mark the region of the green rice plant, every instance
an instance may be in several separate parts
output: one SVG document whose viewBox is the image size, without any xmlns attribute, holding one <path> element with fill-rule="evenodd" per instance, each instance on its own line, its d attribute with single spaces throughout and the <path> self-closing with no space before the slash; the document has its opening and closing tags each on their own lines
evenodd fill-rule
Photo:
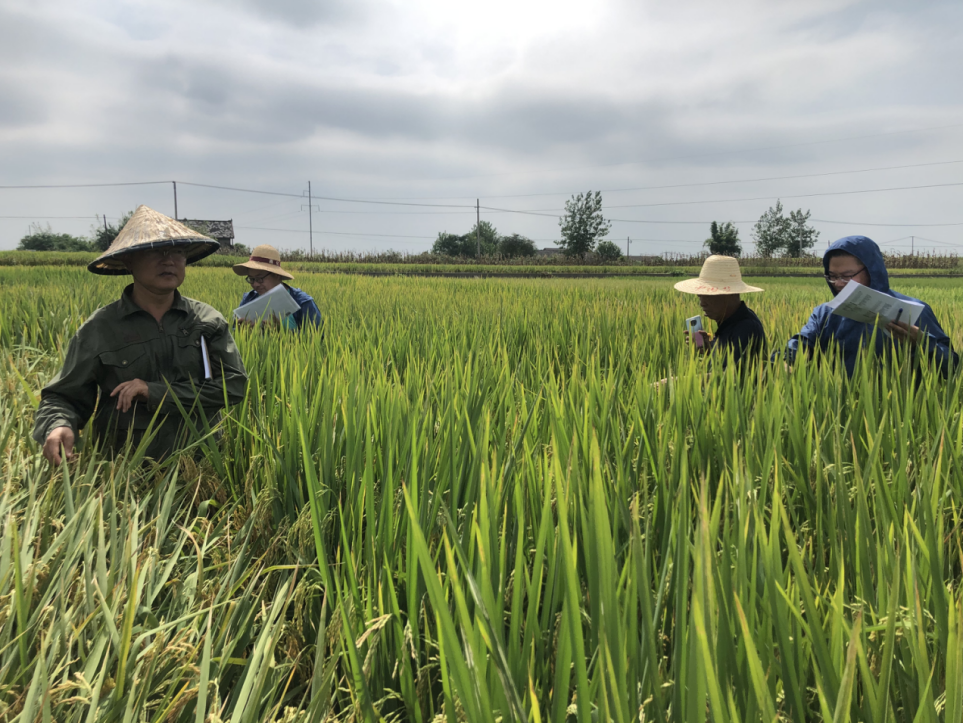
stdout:
<svg viewBox="0 0 963 723">
<path fill-rule="evenodd" d="M 235 336 L 251 378 L 245 398 L 213 429 L 199 428 L 188 452 L 160 464 L 142 464 L 135 449 L 112 455 L 86 444 L 76 462 L 51 470 L 28 434 L 41 387 L 58 368 L 71 335 L 93 309 L 116 298 L 124 280 L 94 278 L 77 267 L 0 268 L 0 466 L 0 716 L 6 720 L 231 721 L 411 720 L 416 721 L 774 720 L 955 721 L 963 714 L 963 542 L 963 424 L 960 375 L 942 381 L 924 358 L 917 372 L 904 357 L 887 364 L 865 359 L 852 378 L 826 359 L 751 366 L 743 376 L 695 357 L 678 332 L 696 307 L 665 279 L 560 280 L 384 278 L 299 272 L 296 283 L 317 298 L 326 331 L 284 335 L 239 329 Z M 765 279 L 751 301 L 777 349 L 827 294 L 819 280 Z M 228 269 L 191 268 L 183 291 L 229 314 L 245 287 Z M 963 347 L 957 313 L 963 293 L 948 280 L 917 279 L 899 289 L 926 299 Z"/>
</svg>

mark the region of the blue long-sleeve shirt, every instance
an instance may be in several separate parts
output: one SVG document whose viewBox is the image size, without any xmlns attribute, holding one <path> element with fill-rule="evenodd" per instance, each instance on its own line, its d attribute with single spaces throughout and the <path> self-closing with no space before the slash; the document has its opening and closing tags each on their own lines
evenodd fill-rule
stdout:
<svg viewBox="0 0 963 723">
<path fill-rule="evenodd" d="M 934 358 L 943 376 L 958 364 L 958 355 L 951 347 L 949 338 L 938 322 L 931 307 L 923 302 L 890 289 L 888 275 L 882 254 L 875 242 L 864 236 L 851 236 L 840 239 L 832 244 L 824 255 L 823 263 L 827 274 L 830 254 L 834 251 L 842 251 L 855 257 L 865 266 L 870 278 L 869 287 L 896 298 L 908 300 L 923 304 L 924 308 L 917 322 L 921 335 L 918 346 Z M 811 352 L 817 348 L 824 351 L 834 342 L 840 351 L 848 374 L 852 376 L 859 350 L 869 345 L 875 325 L 856 321 L 833 314 L 826 303 L 814 308 L 809 319 L 800 331 L 789 340 L 786 350 L 787 359 L 792 362 L 799 351 Z M 874 352 L 878 356 L 882 355 L 894 343 L 882 329 L 876 329 Z M 830 286 L 834 294 L 837 290 Z"/>
<path fill-rule="evenodd" d="M 301 289 L 282 284 L 287 292 L 300 308 L 287 319 L 294 329 L 301 330 L 305 323 L 312 324 L 317 327 L 322 327 L 322 318 L 319 309 L 312 297 Z M 242 296 L 241 307 L 259 297 L 253 289 Z"/>
</svg>

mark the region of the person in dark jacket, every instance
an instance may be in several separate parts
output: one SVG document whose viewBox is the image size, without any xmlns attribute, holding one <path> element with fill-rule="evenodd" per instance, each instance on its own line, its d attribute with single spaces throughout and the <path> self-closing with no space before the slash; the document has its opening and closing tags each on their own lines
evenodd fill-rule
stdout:
<svg viewBox="0 0 963 723">
<path fill-rule="evenodd" d="M 321 313 L 312 297 L 302 290 L 283 283 L 283 279 L 292 280 L 294 275 L 282 269 L 280 255 L 274 247 L 266 244 L 255 247 L 247 262 L 233 266 L 233 271 L 240 276 L 244 276 L 253 289 L 243 295 L 241 301 L 242 306 L 269 292 L 280 284 L 299 306 L 299 310 L 281 320 L 281 324 L 285 329 L 300 330 L 309 324 L 319 328 L 322 324 Z"/>
<path fill-rule="evenodd" d="M 766 340 L 762 323 L 741 298 L 739 294 L 759 292 L 763 289 L 743 283 L 737 259 L 725 256 L 713 255 L 706 258 L 698 278 L 679 282 L 674 286 L 677 290 L 699 296 L 699 302 L 704 314 L 718 324 L 714 340 L 704 331 L 695 332 L 701 337 L 697 347 L 719 358 L 724 369 L 730 357 L 737 364 L 746 359 L 765 354 Z"/>
<path fill-rule="evenodd" d="M 186 265 L 217 251 L 219 243 L 145 206 L 139 206 L 107 251 L 88 265 L 90 272 L 105 275 L 131 274 L 134 282 L 125 288 L 120 299 L 96 311 L 78 330 L 68 346 L 62 370 L 43 388 L 32 437 L 43 446 L 43 455 L 54 464 L 74 457 L 75 442 L 92 416 L 89 433 L 114 451 L 129 439 L 136 447 L 152 427 L 153 435 L 146 446 L 146 456 L 161 460 L 185 442 L 184 420 L 178 402 L 197 424 L 203 416 L 213 424 L 223 406 L 243 401 L 247 382 L 244 366 L 224 317 L 207 304 L 183 296 L 176 290 L 184 280 Z"/>
<path fill-rule="evenodd" d="M 958 355 L 952 350 L 949 339 L 937 320 L 931 308 L 923 302 L 892 290 L 882 253 L 876 243 L 864 236 L 848 236 L 835 241 L 824 254 L 823 263 L 826 281 L 834 297 L 851 281 L 864 285 L 893 297 L 922 303 L 924 308 L 915 327 L 903 322 L 893 323 L 876 330 L 874 352 L 879 357 L 895 344 L 911 344 L 914 354 L 919 350 L 934 358 L 944 377 L 958 362 Z M 847 373 L 852 376 L 860 349 L 868 346 L 873 335 L 875 325 L 856 321 L 833 314 L 827 303 L 816 306 L 803 328 L 788 341 L 785 358 L 791 364 L 800 350 L 811 354 L 816 348 L 823 352 L 834 342 L 841 352 Z"/>
</svg>

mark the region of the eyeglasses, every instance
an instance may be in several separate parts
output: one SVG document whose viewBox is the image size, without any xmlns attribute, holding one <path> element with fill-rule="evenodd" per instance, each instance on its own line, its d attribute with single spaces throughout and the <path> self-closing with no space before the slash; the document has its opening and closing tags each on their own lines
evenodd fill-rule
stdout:
<svg viewBox="0 0 963 723">
<path fill-rule="evenodd" d="M 823 277 L 831 284 L 835 284 L 839 282 L 845 282 L 847 283 L 865 270 L 865 267 L 861 267 L 860 269 L 854 272 L 841 274 L 827 274 Z"/>
<path fill-rule="evenodd" d="M 170 246 L 172 247 L 166 247 L 150 249 L 144 252 L 147 257 L 154 259 L 164 259 L 169 257 L 178 260 L 186 260 L 187 252 L 184 248 Z"/>
<path fill-rule="evenodd" d="M 256 277 L 254 276 L 247 276 L 246 281 L 251 285 L 259 284 L 263 282 L 271 274 L 265 274 Z"/>
</svg>

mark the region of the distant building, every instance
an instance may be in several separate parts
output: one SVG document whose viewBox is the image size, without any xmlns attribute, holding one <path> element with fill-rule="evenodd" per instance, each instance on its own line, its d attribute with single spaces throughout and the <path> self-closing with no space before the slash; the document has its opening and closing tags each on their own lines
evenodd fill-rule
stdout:
<svg viewBox="0 0 963 723">
<path fill-rule="evenodd" d="M 536 250 L 536 256 L 541 257 L 549 257 L 558 255 L 563 253 L 563 249 L 554 247 L 549 247 L 545 248 Z"/>
<path fill-rule="evenodd" d="M 232 248 L 234 239 L 233 220 L 220 221 L 216 220 L 201 220 L 179 219 L 180 222 L 197 231 L 218 241 L 221 248 Z"/>
</svg>

